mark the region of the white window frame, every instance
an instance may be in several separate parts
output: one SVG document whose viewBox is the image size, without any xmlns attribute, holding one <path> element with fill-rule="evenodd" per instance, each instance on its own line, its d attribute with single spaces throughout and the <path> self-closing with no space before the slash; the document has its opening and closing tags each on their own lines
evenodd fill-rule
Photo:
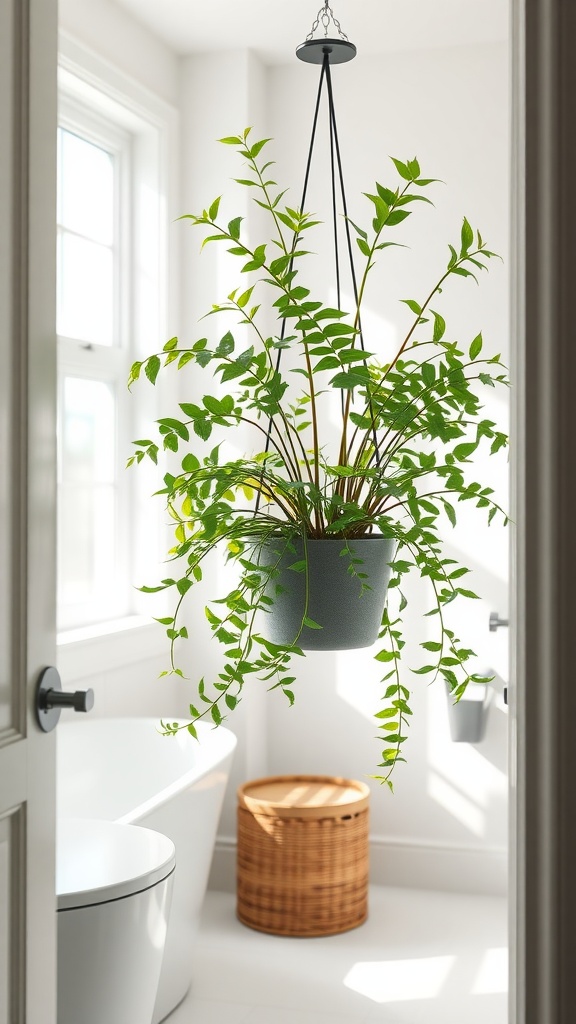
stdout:
<svg viewBox="0 0 576 1024">
<path fill-rule="evenodd" d="M 59 48 L 59 91 L 63 101 L 63 118 L 73 126 L 75 111 L 89 109 L 95 142 L 104 121 L 116 124 L 118 139 L 129 138 L 132 167 L 130 242 L 138 256 L 130 301 L 130 336 L 133 343 L 129 355 L 120 346 L 111 358 L 117 357 L 119 378 L 132 361 L 161 348 L 168 333 L 166 310 L 178 307 L 176 275 L 169 276 L 168 225 L 175 215 L 175 199 L 177 192 L 177 113 L 170 106 L 63 32 Z M 58 635 L 60 671 L 69 679 L 107 669 L 133 657 L 135 638 L 145 657 L 165 650 L 165 633 L 150 617 L 166 613 L 160 596 L 156 604 L 136 589 L 139 583 L 154 583 L 162 574 L 161 564 L 170 545 L 170 535 L 160 502 L 154 503 L 149 496 L 158 486 L 159 472 L 152 465 L 123 473 L 128 505 L 138 510 L 130 525 L 125 545 L 134 589 L 127 613 L 90 626 L 68 630 Z M 118 442 L 123 457 L 129 454 L 131 439 L 148 435 L 150 425 L 176 394 L 176 382 L 167 377 L 154 387 L 137 386 L 123 409 L 129 412 L 129 422 L 119 423 Z M 67 366 L 77 366 L 78 376 L 99 376 L 104 371 L 100 361 L 111 354 L 90 350 L 61 339 Z"/>
</svg>

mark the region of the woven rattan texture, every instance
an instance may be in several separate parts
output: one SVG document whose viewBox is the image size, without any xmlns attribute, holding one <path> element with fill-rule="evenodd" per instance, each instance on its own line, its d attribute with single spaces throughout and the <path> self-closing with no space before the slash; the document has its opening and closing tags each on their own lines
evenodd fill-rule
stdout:
<svg viewBox="0 0 576 1024">
<path fill-rule="evenodd" d="M 341 933 L 362 924 L 367 916 L 368 864 L 368 809 L 343 815 L 335 808 L 327 809 L 328 816 L 314 819 L 284 818 L 269 814 L 257 814 L 238 806 L 237 914 L 241 922 L 255 929 L 276 935 L 310 937 Z"/>
</svg>

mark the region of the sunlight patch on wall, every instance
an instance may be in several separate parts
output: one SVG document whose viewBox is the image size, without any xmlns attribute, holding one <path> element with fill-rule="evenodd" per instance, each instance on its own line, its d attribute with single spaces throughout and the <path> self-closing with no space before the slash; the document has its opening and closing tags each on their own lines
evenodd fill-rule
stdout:
<svg viewBox="0 0 576 1024">
<path fill-rule="evenodd" d="M 480 750 L 472 745 L 464 743 L 452 743 L 450 738 L 445 694 L 438 688 L 431 688 L 428 693 L 428 762 L 433 773 L 439 781 L 444 780 L 443 787 L 435 783 L 428 789 L 430 793 L 434 790 L 443 806 L 447 805 L 441 794 L 445 794 L 447 785 L 459 798 L 457 806 L 463 806 L 462 799 L 475 806 L 488 809 L 496 796 L 505 798 L 507 787 L 506 774 L 484 757 Z M 475 827 L 471 829 L 475 834 L 484 834 Z M 459 820 L 465 821 L 460 815 L 456 814 Z"/>
<path fill-rule="evenodd" d="M 430 796 L 471 832 L 475 835 L 481 837 L 485 834 L 485 816 L 483 810 L 473 803 L 471 799 L 458 790 L 450 783 L 434 772 L 430 772 L 427 785 L 427 791 Z"/>
</svg>

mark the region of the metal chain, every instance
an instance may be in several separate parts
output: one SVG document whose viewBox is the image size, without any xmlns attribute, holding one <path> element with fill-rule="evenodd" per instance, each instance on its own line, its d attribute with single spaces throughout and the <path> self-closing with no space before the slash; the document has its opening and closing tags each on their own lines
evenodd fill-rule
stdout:
<svg viewBox="0 0 576 1024">
<path fill-rule="evenodd" d="M 317 15 L 310 32 L 306 37 L 306 41 L 310 41 L 316 31 L 319 27 L 321 20 L 324 30 L 324 37 L 328 38 L 328 30 L 331 20 L 343 41 L 344 40 L 348 41 L 348 36 L 343 31 L 339 21 L 335 17 L 329 2 L 329 0 L 325 0 L 324 6 L 320 8 Z"/>
</svg>

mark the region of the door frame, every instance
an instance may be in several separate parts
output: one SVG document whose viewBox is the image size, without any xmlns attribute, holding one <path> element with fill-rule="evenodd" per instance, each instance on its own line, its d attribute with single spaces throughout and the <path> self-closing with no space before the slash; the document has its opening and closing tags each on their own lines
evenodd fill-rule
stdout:
<svg viewBox="0 0 576 1024">
<path fill-rule="evenodd" d="M 576 576 L 576 395 L 576 331 L 574 311 L 576 252 L 576 197 L 573 189 L 576 169 L 576 60 L 576 5 L 570 0 L 512 0 L 513 98 L 513 370 L 514 541 L 512 583 L 513 658 L 511 771 L 510 908 L 511 948 L 510 1024 L 572 1024 L 576 1002 L 576 743 L 574 733 L 576 722 L 574 583 Z"/>
</svg>

